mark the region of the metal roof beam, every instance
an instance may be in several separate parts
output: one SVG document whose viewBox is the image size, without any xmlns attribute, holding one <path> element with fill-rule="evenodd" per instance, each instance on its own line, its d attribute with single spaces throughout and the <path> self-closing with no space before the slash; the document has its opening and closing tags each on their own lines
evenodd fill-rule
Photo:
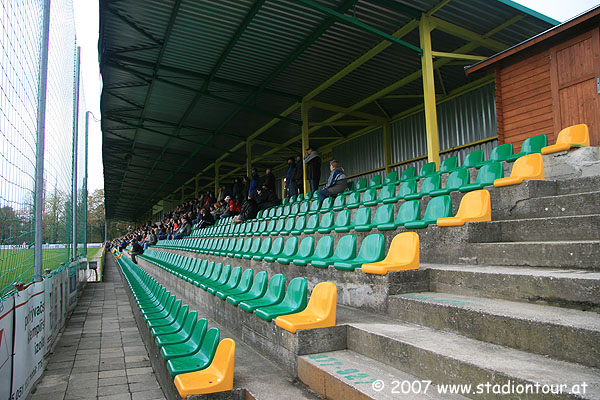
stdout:
<svg viewBox="0 0 600 400">
<path fill-rule="evenodd" d="M 418 19 L 420 19 L 422 11 L 409 5 L 403 4 L 393 0 L 370 0 L 370 2 L 401 13 L 402 14 Z"/>
<path fill-rule="evenodd" d="M 310 107 L 315 107 L 317 108 L 335 112 L 342 112 L 348 115 L 373 121 L 378 121 L 383 122 L 387 118 L 367 113 L 358 111 L 350 110 L 348 108 L 326 103 L 319 101 L 313 100 L 305 103 Z"/>
<path fill-rule="evenodd" d="M 296 0 L 296 1 L 319 11 L 334 18 L 347 24 L 363 30 L 369 33 L 389 41 L 407 48 L 416 52 L 417 54 L 422 55 L 423 52 L 421 48 L 404 41 L 378 29 L 352 18 L 333 10 L 319 4 L 311 0 Z"/>
<path fill-rule="evenodd" d="M 311 122 L 308 124 L 311 126 L 371 126 L 380 125 L 380 123 L 375 122 L 371 121 L 359 120 L 336 120 L 338 121 L 333 121 L 327 122 L 329 121 Z"/>
<path fill-rule="evenodd" d="M 110 6 L 107 6 L 106 9 L 114 15 L 120 19 L 133 29 L 147 38 L 159 45 L 162 45 L 162 42 L 151 34 L 140 27 L 132 20 L 122 14 L 114 8 Z"/>
<path fill-rule="evenodd" d="M 477 43 L 482 46 L 497 52 L 507 49 L 508 45 L 499 41 L 486 37 L 489 35 L 483 35 L 479 34 L 457 25 L 441 19 L 437 17 L 430 17 L 434 26 L 434 29 L 438 29 L 444 32 L 469 41 Z"/>
</svg>

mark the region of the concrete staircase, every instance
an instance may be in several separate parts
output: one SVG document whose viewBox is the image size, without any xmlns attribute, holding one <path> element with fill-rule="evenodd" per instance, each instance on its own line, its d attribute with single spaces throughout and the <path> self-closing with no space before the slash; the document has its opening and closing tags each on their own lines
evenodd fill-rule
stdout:
<svg viewBox="0 0 600 400">
<path fill-rule="evenodd" d="M 600 229 L 600 176 L 560 181 L 527 182 L 515 188 L 492 189 L 493 222 L 470 224 L 455 231 L 455 248 L 449 248 L 452 238 L 448 230 L 432 227 L 420 232 L 422 239 L 422 258 L 429 262 L 421 265 L 421 272 L 427 274 L 430 290 L 388 295 L 385 316 L 344 307 L 340 316 L 347 325 L 347 350 L 299 357 L 298 373 L 301 380 L 322 395 L 333 398 L 348 398 L 347 387 L 353 388 L 355 397 L 388 398 L 395 387 L 398 396 L 404 383 L 408 398 L 434 398 L 446 389 L 470 398 L 485 399 L 508 398 L 533 399 L 600 399 Z M 384 389 L 380 391 L 370 391 L 343 378 L 336 366 L 319 363 L 320 357 L 326 356 L 340 361 L 343 374 L 347 368 L 378 377 Z M 424 380 L 434 381 L 426 394 L 414 390 L 424 386 Z M 471 385 L 462 387 L 448 387 L 444 384 Z M 397 272 L 394 280 L 401 280 L 403 272 Z M 315 376 L 319 376 L 320 387 L 315 387 Z M 379 369 L 379 374 L 367 372 Z"/>
</svg>

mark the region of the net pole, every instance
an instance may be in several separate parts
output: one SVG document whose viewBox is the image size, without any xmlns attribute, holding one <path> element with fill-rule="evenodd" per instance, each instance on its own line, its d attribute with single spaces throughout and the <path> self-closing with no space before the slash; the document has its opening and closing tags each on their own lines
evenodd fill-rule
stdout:
<svg viewBox="0 0 600 400">
<path fill-rule="evenodd" d="M 80 49 L 79 45 L 76 49 L 75 68 L 74 84 L 73 103 L 73 149 L 72 153 L 73 165 L 72 196 L 72 260 L 76 260 L 78 257 L 77 228 L 77 206 L 78 160 L 78 132 L 79 110 L 79 96 L 80 74 Z"/>
<path fill-rule="evenodd" d="M 50 26 L 50 0 L 45 0 L 44 3 L 42 35 L 40 54 L 40 74 L 38 100 L 36 159 L 35 201 L 34 250 L 34 281 L 38 282 L 42 280 L 43 259 L 42 252 L 42 227 L 43 198 L 44 158 L 46 103 L 48 68 L 49 32 Z"/>
</svg>

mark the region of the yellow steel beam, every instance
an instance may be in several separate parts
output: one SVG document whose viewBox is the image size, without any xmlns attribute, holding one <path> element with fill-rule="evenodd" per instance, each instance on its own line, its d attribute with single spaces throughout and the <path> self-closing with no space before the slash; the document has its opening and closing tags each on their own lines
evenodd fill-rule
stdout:
<svg viewBox="0 0 600 400">
<path fill-rule="evenodd" d="M 309 118 L 308 113 L 310 106 L 303 102 L 301 106 L 302 133 L 301 137 L 302 147 L 302 152 L 306 151 L 309 146 Z M 303 164 L 303 183 L 304 193 L 308 193 L 307 171 L 305 162 Z"/>
<path fill-rule="evenodd" d="M 391 158 L 391 126 L 390 121 L 386 121 L 383 126 L 384 144 L 384 160 L 385 170 L 386 174 L 390 172 Z"/>
<path fill-rule="evenodd" d="M 406 99 L 423 98 L 423 95 L 421 94 L 407 94 L 403 95 L 388 95 L 381 97 L 384 99 Z"/>
<path fill-rule="evenodd" d="M 261 145 L 272 147 L 276 147 L 280 146 L 280 144 L 263 140 L 255 139 L 253 139 L 252 142 L 256 144 Z"/>
<path fill-rule="evenodd" d="M 388 112 L 387 112 L 379 102 L 380 101 L 375 100 L 374 102 L 376 105 L 385 116 L 387 120 L 388 118 L 389 120 L 390 116 Z"/>
<path fill-rule="evenodd" d="M 313 101 L 307 102 L 309 106 L 330 111 L 341 113 L 352 116 L 369 120 L 382 122 L 386 120 L 386 118 L 372 114 L 359 111 L 350 110 L 348 108 L 330 104 L 321 101 L 311 100 Z"/>
<path fill-rule="evenodd" d="M 443 7 L 448 4 L 451 0 L 443 0 L 437 5 L 425 14 L 429 16 L 430 16 L 437 12 L 438 11 Z"/>
<path fill-rule="evenodd" d="M 453 53 L 434 51 L 431 52 L 431 53 L 433 57 L 442 58 L 460 59 L 467 60 L 480 61 L 487 58 L 488 57 L 473 55 L 463 54 Z"/>
<path fill-rule="evenodd" d="M 430 16 L 423 15 L 419 23 L 420 45 L 423 50 L 421 58 L 423 83 L 424 103 L 428 161 L 436 163 L 436 169 L 439 169 L 439 142 L 435 91 L 433 58 L 432 53 Z"/>
<path fill-rule="evenodd" d="M 373 121 L 357 120 L 339 120 L 337 121 L 332 121 L 310 122 L 309 125 L 317 127 L 326 126 L 362 126 L 381 125 L 381 123 Z"/>
<path fill-rule="evenodd" d="M 436 17 L 431 17 L 431 22 L 435 28 L 442 31 L 469 41 L 475 42 L 486 48 L 499 52 L 507 48 L 509 46 L 504 43 L 479 34 L 457 25 L 446 21 Z"/>
</svg>

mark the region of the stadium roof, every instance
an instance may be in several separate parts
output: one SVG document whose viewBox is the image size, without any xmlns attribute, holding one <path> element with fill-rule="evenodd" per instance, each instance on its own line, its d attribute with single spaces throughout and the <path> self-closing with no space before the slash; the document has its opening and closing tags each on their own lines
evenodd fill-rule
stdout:
<svg viewBox="0 0 600 400">
<path fill-rule="evenodd" d="M 201 187 L 208 187 L 215 178 L 214 165 L 218 162 L 221 177 L 245 174 L 246 165 L 246 143 L 251 140 L 252 164 L 261 167 L 279 165 L 286 157 L 301 152 L 301 102 L 311 102 L 309 121 L 336 121 L 343 117 L 338 126 L 312 126 L 310 144 L 318 147 L 347 136 L 358 129 L 350 120 L 358 118 L 386 119 L 423 102 L 419 30 L 419 22 L 425 18 L 435 27 L 430 36 L 436 55 L 435 92 L 444 95 L 476 79 L 465 75 L 463 65 L 473 63 L 473 59 L 457 59 L 444 53 L 457 53 L 488 57 L 525 40 L 558 23 L 508 0 L 423 0 L 402 2 L 393 0 L 136 0 L 118 1 L 100 0 L 100 60 L 104 86 L 101 99 L 105 188 L 107 218 L 140 218 L 155 204 L 197 177 Z"/>
</svg>

